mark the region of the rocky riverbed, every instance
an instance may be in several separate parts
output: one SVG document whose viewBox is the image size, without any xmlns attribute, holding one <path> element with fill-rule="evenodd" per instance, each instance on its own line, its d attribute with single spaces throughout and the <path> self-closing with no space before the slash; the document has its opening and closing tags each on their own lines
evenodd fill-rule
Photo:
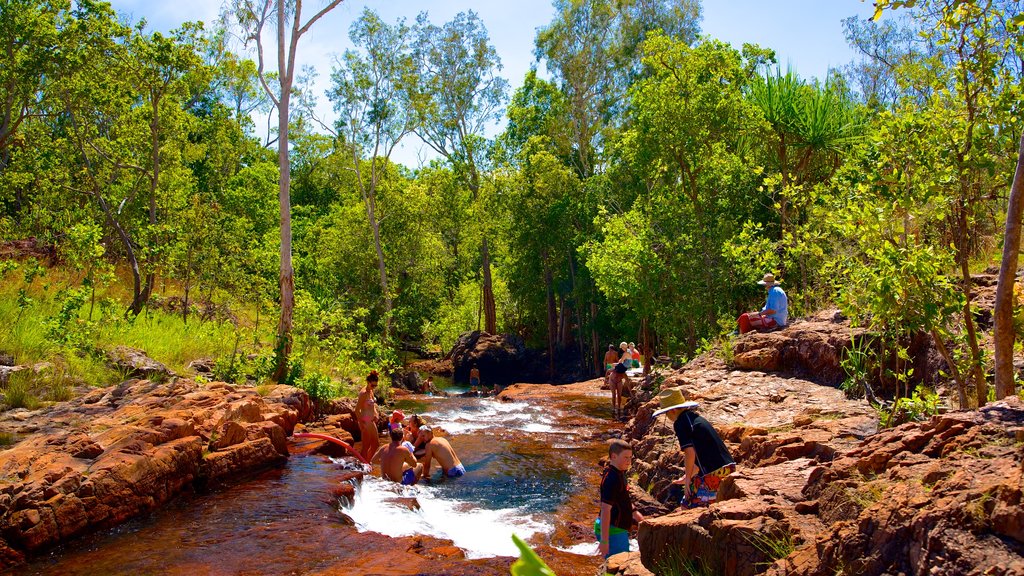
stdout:
<svg viewBox="0 0 1024 576">
<path fill-rule="evenodd" d="M 311 403 L 301 390 L 283 386 L 257 390 L 171 378 L 167 381 L 130 380 L 39 411 L 8 411 L 0 420 L 0 566 L 11 568 L 60 544 L 48 568 L 29 563 L 31 574 L 135 573 L 156 565 L 173 574 L 209 573 L 215 561 L 226 573 L 252 572 L 315 574 L 504 574 L 513 558 L 492 545 L 507 540 L 509 528 L 523 531 L 543 558 L 561 575 L 602 574 L 592 533 L 600 465 L 608 438 L 625 437 L 636 447 L 630 490 L 647 520 L 639 525 L 637 550 L 611 558 L 607 571 L 620 575 L 677 574 L 771 575 L 1024 574 L 1024 509 L 1021 505 L 1024 464 L 1024 406 L 1015 398 L 975 411 L 949 412 L 879 432 L 877 413 L 863 400 L 849 399 L 833 385 L 850 330 L 841 320 L 821 317 L 780 333 L 747 335 L 736 341 L 735 354 L 706 354 L 679 370 L 660 373 L 636 389 L 628 407 L 629 422 L 614 422 L 601 380 L 560 386 L 515 384 L 494 399 L 404 397 L 408 410 L 427 414 L 452 440 L 472 473 L 456 482 L 432 484 L 407 494 L 356 471 L 325 443 L 286 439 L 295 430 L 323 431 L 350 442 L 359 441 L 348 400 L 326 406 L 331 414 L 312 423 Z M 723 484 L 718 502 L 702 510 L 677 510 L 666 494 L 670 481 L 681 474 L 682 457 L 666 418 L 653 419 L 657 391 L 678 387 L 718 429 L 738 462 L 738 471 Z M 128 522 L 131 539 L 105 529 Z M 452 521 L 448 538 L 435 524 Z M 168 546 L 162 553 L 135 541 Z"/>
</svg>

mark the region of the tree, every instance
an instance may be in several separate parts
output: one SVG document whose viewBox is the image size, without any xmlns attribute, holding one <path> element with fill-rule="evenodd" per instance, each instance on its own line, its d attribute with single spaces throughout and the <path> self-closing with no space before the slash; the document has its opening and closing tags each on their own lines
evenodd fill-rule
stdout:
<svg viewBox="0 0 1024 576">
<path fill-rule="evenodd" d="M 1002 257 L 997 288 L 994 316 L 995 390 L 997 399 L 1002 399 L 1015 393 L 1015 385 L 1013 359 L 1013 350 L 1015 337 L 1014 320 L 1014 306 L 1016 298 L 1014 290 L 1021 240 L 1021 221 L 1024 214 L 1024 135 L 1021 136 L 1017 162 L 1008 202 Z"/>
<path fill-rule="evenodd" d="M 292 262 L 289 143 L 290 99 L 295 78 L 295 64 L 299 40 L 317 21 L 340 4 L 343 0 L 331 0 L 303 24 L 302 17 L 302 0 L 233 0 L 231 6 L 235 19 L 243 31 L 245 42 L 255 44 L 258 58 L 258 74 L 265 91 L 276 109 L 278 118 L 278 164 L 280 172 L 279 193 L 280 225 L 280 265 L 279 282 L 281 298 L 281 310 L 277 333 L 275 370 L 272 376 L 278 382 L 288 373 L 288 362 L 291 351 L 294 303 L 294 271 Z M 279 91 L 272 90 L 268 82 L 269 74 L 266 69 L 263 33 L 276 14 L 277 63 L 276 69 Z"/>
<path fill-rule="evenodd" d="M 9 147 L 18 128 L 30 115 L 41 113 L 41 99 L 52 95 L 51 90 L 44 90 L 44 86 L 49 79 L 63 69 L 60 46 L 63 41 L 68 41 L 66 29 L 71 21 L 71 0 L 1 0 L 0 5 L 0 101 L 0 171 L 9 164 Z"/>
<path fill-rule="evenodd" d="M 405 86 L 413 74 L 413 65 L 407 42 L 408 28 L 401 22 L 394 26 L 387 25 L 372 11 L 366 9 L 350 30 L 350 40 L 364 55 L 351 50 L 345 52 L 342 66 L 332 72 L 333 86 L 329 96 L 335 103 L 335 109 L 340 115 L 337 128 L 351 146 L 351 160 L 373 235 L 384 305 L 384 341 L 388 340 L 392 322 L 392 292 L 389 288 L 387 268 L 382 245 L 377 200 L 378 183 L 394 149 L 415 126 L 415 116 Z M 364 174 L 362 154 L 368 154 L 369 171 Z"/>
<path fill-rule="evenodd" d="M 411 99 L 418 114 L 417 133 L 422 140 L 448 161 L 471 193 L 474 203 L 480 199 L 482 174 L 488 148 L 484 133 L 487 125 L 499 119 L 508 83 L 497 74 L 501 66 L 495 48 L 490 44 L 487 31 L 477 15 L 471 11 L 458 14 L 453 20 L 440 27 L 429 23 L 425 12 L 419 15 L 415 29 L 414 55 L 417 67 L 417 82 L 411 85 Z M 497 317 L 491 269 L 491 256 L 486 231 L 481 240 L 483 306 L 486 332 L 497 332 Z"/>
</svg>

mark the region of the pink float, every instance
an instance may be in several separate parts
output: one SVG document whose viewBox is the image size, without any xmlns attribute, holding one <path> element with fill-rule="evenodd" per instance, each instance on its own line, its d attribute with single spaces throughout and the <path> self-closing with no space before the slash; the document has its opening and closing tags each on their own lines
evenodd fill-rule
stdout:
<svg viewBox="0 0 1024 576">
<path fill-rule="evenodd" d="M 337 438 L 328 435 L 315 433 L 296 433 L 292 435 L 295 438 L 313 438 L 328 441 L 341 446 L 348 450 L 353 455 L 365 464 L 370 465 L 370 463 L 363 456 L 347 443 Z"/>
</svg>

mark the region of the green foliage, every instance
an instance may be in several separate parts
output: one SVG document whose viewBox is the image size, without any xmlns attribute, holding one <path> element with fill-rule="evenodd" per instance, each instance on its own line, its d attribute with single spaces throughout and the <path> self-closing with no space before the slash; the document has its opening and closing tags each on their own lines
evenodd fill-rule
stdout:
<svg viewBox="0 0 1024 576">
<path fill-rule="evenodd" d="M 557 576 L 537 554 L 534 550 L 517 536 L 513 534 L 512 537 L 513 541 L 520 551 L 520 557 L 510 566 L 510 574 L 513 576 Z"/>
<path fill-rule="evenodd" d="M 32 381 L 27 374 L 23 376 L 20 372 L 11 375 L 7 384 L 3 388 L 4 403 L 8 409 L 23 408 L 34 410 L 40 406 L 40 402 L 32 386 Z"/>
<path fill-rule="evenodd" d="M 768 531 L 766 532 L 758 532 L 749 534 L 748 541 L 768 559 L 760 565 L 769 565 L 779 559 L 787 557 L 794 551 L 795 547 L 792 537 L 792 534 L 787 531 L 777 532 Z"/>
<path fill-rule="evenodd" d="M 330 378 L 323 374 L 315 373 L 298 377 L 293 384 L 302 390 L 306 391 L 313 403 L 318 414 L 322 411 L 325 402 L 340 395 L 338 386 L 332 382 Z"/>
<path fill-rule="evenodd" d="M 849 398 L 856 398 L 864 396 L 870 389 L 870 382 L 875 353 L 871 346 L 871 342 L 869 338 L 862 337 L 858 339 L 851 334 L 851 342 L 840 362 L 846 376 L 840 387 Z"/>
<path fill-rule="evenodd" d="M 701 558 L 684 558 L 680 552 L 670 551 L 661 558 L 656 564 L 656 572 L 661 576 L 713 576 L 719 573 L 710 563 Z"/>
<path fill-rule="evenodd" d="M 879 427 L 884 428 L 894 427 L 907 422 L 925 420 L 938 413 L 940 400 L 935 391 L 922 385 L 918 385 L 910 397 L 898 397 L 890 407 L 879 407 Z"/>
</svg>

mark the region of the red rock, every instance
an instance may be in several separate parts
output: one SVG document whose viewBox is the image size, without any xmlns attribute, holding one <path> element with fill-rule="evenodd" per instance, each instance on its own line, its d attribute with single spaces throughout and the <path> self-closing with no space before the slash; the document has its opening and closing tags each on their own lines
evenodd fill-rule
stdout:
<svg viewBox="0 0 1024 576">
<path fill-rule="evenodd" d="M 246 430 L 240 423 L 233 421 L 228 421 L 219 426 L 208 445 L 210 451 L 215 451 L 227 448 L 240 443 L 246 440 Z"/>
<path fill-rule="evenodd" d="M 25 551 L 36 551 L 100 527 L 107 527 L 149 511 L 177 495 L 200 478 L 215 482 L 283 463 L 288 446 L 282 426 L 266 419 L 289 415 L 291 427 L 309 398 L 302 390 L 280 386 L 265 400 L 251 390 L 215 383 L 202 387 L 186 380 L 154 381 L 130 380 L 114 387 L 94 391 L 77 399 L 24 415 L 8 413 L 0 414 L 0 430 L 7 430 L 12 422 L 28 437 L 4 451 L 0 463 L 0 570 L 9 567 L 2 562 L 23 561 Z M 217 451 L 203 459 L 203 443 L 198 433 L 209 434 L 219 429 Z"/>
</svg>

